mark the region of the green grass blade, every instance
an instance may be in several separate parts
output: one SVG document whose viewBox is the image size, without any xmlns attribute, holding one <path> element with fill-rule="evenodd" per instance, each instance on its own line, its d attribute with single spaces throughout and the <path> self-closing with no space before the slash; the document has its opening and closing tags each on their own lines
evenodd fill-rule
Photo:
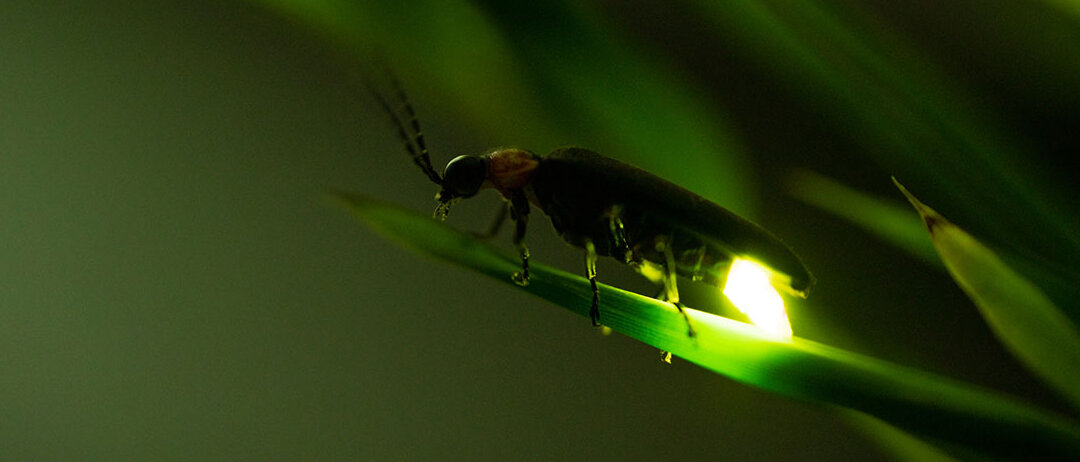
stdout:
<svg viewBox="0 0 1080 462">
<path fill-rule="evenodd" d="M 795 198 L 807 204 L 851 222 L 884 241 L 937 268 L 944 269 L 941 259 L 927 235 L 925 224 L 917 217 L 913 216 L 908 208 L 894 201 L 877 198 L 815 173 L 800 171 L 789 176 L 788 191 Z M 1080 275 L 1068 268 L 1029 254 L 1015 254 L 1004 252 L 999 255 L 1009 266 L 1038 284 L 1041 288 L 1074 323 L 1080 322 L 1080 310 L 1075 301 L 1080 299 L 1080 290 L 1073 281 L 1080 280 Z"/>
<path fill-rule="evenodd" d="M 508 46 L 515 50 L 533 78 L 545 112 L 554 115 L 577 136 L 573 143 L 585 143 L 593 148 L 657 174 L 741 214 L 752 215 L 753 206 L 747 194 L 753 173 L 746 165 L 745 150 L 738 141 L 739 135 L 714 106 L 702 98 L 703 89 L 695 88 L 671 69 L 658 51 L 651 54 L 648 41 L 636 42 L 608 23 L 607 19 L 584 2 L 560 1 L 532 2 L 509 2 L 498 0 L 480 0 L 475 3 L 494 18 Z"/>
<path fill-rule="evenodd" d="M 1040 453 L 1043 459 L 1080 459 L 1080 424 L 983 389 L 798 338 L 790 342 L 773 341 L 749 325 L 688 308 L 698 336 L 689 338 L 682 317 L 667 303 L 600 284 L 602 321 L 610 328 L 730 378 L 786 396 L 837 405 L 869 414 L 915 435 L 997 458 L 1021 460 Z M 412 249 L 480 272 L 514 286 L 509 274 L 518 269 L 519 262 L 484 243 L 430 218 L 364 196 L 341 193 L 336 195 L 375 232 Z M 520 288 L 586 318 L 592 295 L 586 279 L 533 262 L 531 285 Z"/>
<path fill-rule="evenodd" d="M 863 433 L 876 442 L 888 453 L 898 461 L 923 462 L 955 462 L 959 460 L 952 457 L 940 448 L 936 447 L 874 417 L 856 411 L 849 411 L 844 414 L 852 427 Z"/>
<path fill-rule="evenodd" d="M 477 140 L 488 140 L 483 148 L 504 145 L 528 147 L 542 151 L 574 141 L 553 116 L 540 111 L 543 102 L 537 99 L 537 91 L 520 73 L 508 71 L 515 58 L 489 17 L 466 0 L 421 0 L 406 2 L 389 2 L 378 0 L 247 0 L 293 21 L 299 28 L 313 31 L 334 50 L 348 56 L 352 66 L 382 75 L 376 56 L 383 56 L 401 80 L 414 102 L 422 120 L 437 120 L 432 117 L 454 117 Z M 433 143 L 434 159 L 440 164 L 452 158 L 452 153 L 439 151 Z M 370 111 L 377 112 L 373 102 L 360 99 L 349 104 L 371 105 Z M 359 77 L 356 86 L 362 88 Z M 428 141 L 442 144 L 433 138 Z"/>
<path fill-rule="evenodd" d="M 1080 1 L 1074 0 L 1044 0 L 1044 2 L 1059 9 L 1063 12 L 1071 15 L 1080 20 Z"/>
<path fill-rule="evenodd" d="M 803 2 L 717 1 L 699 0 L 691 3 L 716 25 L 717 40 L 728 40 L 748 58 L 760 60 L 782 82 L 801 92 L 803 98 L 856 137 L 864 152 L 892 171 L 906 171 L 924 178 L 940 179 L 934 183 L 955 186 L 954 201 L 965 206 L 956 211 L 998 243 L 1016 246 L 1020 251 L 1035 252 L 1062 265 L 1074 266 L 1080 256 L 1080 236 L 1075 231 L 1075 204 L 1060 193 L 1071 189 L 1039 175 L 1024 160 L 1033 149 L 991 116 L 993 108 L 979 109 L 979 103 L 967 95 L 964 88 L 889 27 L 875 21 L 872 8 L 859 5 L 836 6 L 826 2 Z M 1048 239 L 1030 239 L 1025 230 L 1037 227 Z M 986 206 L 1002 211 L 992 217 L 978 212 Z M 1068 55 L 1071 45 L 1053 51 Z M 1076 60 L 1060 58 L 1052 61 L 1071 62 Z"/>
<path fill-rule="evenodd" d="M 1003 262 L 992 250 L 921 202 L 894 179 L 896 184 L 918 212 L 928 228 L 934 245 L 951 275 L 972 300 L 1000 340 L 1033 371 L 1080 408 L 1080 332 L 1045 294 L 1037 286 Z"/>
<path fill-rule="evenodd" d="M 754 175 L 746 161 L 746 153 L 728 119 L 685 78 L 667 67 L 663 55 L 608 26 L 602 14 L 579 2 L 419 1 L 406 3 L 371 0 L 252 0 L 312 28 L 333 44 L 367 62 L 373 49 L 387 55 L 412 92 L 435 89 L 424 105 L 430 112 L 435 103 L 452 109 L 472 123 L 471 132 L 479 139 L 490 140 L 491 146 L 515 145 L 543 152 L 568 144 L 585 146 L 653 172 L 741 214 L 752 215 L 756 206 L 750 193 Z"/>
<path fill-rule="evenodd" d="M 845 219 L 887 242 L 932 265 L 940 265 L 940 261 L 930 242 L 926 239 L 925 228 L 919 220 L 911 216 L 911 211 L 892 202 L 876 198 L 825 177 L 811 172 L 802 171 L 791 175 L 788 181 L 788 190 L 793 197 L 805 203 Z"/>
</svg>

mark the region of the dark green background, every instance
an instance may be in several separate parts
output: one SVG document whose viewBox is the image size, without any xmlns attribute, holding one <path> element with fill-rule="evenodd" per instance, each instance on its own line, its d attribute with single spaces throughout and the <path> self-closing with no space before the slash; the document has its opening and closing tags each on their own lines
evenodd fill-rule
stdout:
<svg viewBox="0 0 1080 462">
<path fill-rule="evenodd" d="M 589 146 L 659 172 L 754 217 L 789 242 L 819 275 L 819 291 L 793 311 L 796 334 L 1006 391 L 1051 408 L 1062 406 L 999 347 L 971 305 L 939 268 L 922 263 L 842 221 L 788 198 L 783 182 L 794 169 L 812 170 L 901 203 L 888 178 L 896 173 L 925 201 L 957 219 L 1011 212 L 951 205 L 953 187 L 903 161 L 867 154 L 876 143 L 853 114 L 849 120 L 814 79 L 783 76 L 752 42 L 737 42 L 685 3 L 595 2 L 582 15 L 600 38 L 582 45 L 571 24 L 560 30 L 559 8 L 522 12 L 488 1 L 445 11 L 364 6 L 372 15 L 356 25 L 354 40 L 252 2 L 40 2 L 6 6 L 0 16 L 0 449 L 8 460 L 878 460 L 887 454 L 829 409 L 767 395 L 681 362 L 664 367 L 653 349 L 619 336 L 603 337 L 578 317 L 483 277 L 418 257 L 373 235 L 323 194 L 331 188 L 357 191 L 430 214 L 435 189 L 408 160 L 354 72 L 366 62 L 356 43 L 380 42 L 411 92 L 438 166 L 456 154 L 516 143 L 543 152 L 567 143 Z M 916 50 L 912 61 L 937 70 L 961 93 L 962 107 L 993 119 L 1000 137 L 1024 146 L 1018 169 L 1039 179 L 1062 203 L 1073 204 L 1076 176 L 1056 156 L 1078 152 L 1077 17 L 1037 4 L 993 1 L 861 6 L 861 33 L 883 28 L 904 39 L 895 50 Z M 535 259 L 571 270 L 581 266 L 579 251 L 563 246 L 538 215 L 529 232 Z M 657 82 L 691 110 L 672 114 L 661 105 L 642 118 L 631 111 L 638 77 L 645 97 Z M 489 196 L 453 210 L 452 225 L 475 230 L 485 227 L 497 201 Z M 653 289 L 616 264 L 604 262 L 600 280 L 646 292 Z M 1032 243 L 1001 238 L 995 244 L 1037 252 L 1057 247 L 1039 240 L 1041 229 L 1013 228 Z M 708 305 L 711 291 L 686 287 L 695 305 Z M 594 55 L 597 42 L 622 50 L 606 57 Z M 585 65 L 603 59 L 620 64 L 606 72 Z M 573 102 L 594 97 L 592 114 Z M 709 142 L 729 155 L 710 157 Z M 703 114 L 707 120 L 684 121 L 685 114 Z M 1064 219 L 1075 224 L 1075 205 Z"/>
</svg>

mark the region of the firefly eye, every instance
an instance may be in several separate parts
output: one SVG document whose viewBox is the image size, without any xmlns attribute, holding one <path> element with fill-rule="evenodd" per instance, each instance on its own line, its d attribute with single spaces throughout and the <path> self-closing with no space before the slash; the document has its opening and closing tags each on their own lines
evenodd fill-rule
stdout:
<svg viewBox="0 0 1080 462">
<path fill-rule="evenodd" d="M 457 197 L 467 198 L 476 194 L 487 177 L 487 161 L 484 157 L 478 156 L 462 155 L 451 160 L 447 165 L 444 172 L 443 188 L 451 192 Z"/>
</svg>

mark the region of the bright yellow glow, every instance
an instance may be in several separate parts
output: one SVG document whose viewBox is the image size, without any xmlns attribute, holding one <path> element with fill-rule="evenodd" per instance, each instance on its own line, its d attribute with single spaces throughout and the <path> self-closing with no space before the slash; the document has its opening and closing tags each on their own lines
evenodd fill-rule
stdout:
<svg viewBox="0 0 1080 462">
<path fill-rule="evenodd" d="M 723 293 L 739 310 L 746 314 L 753 324 L 770 335 L 787 340 L 792 337 L 792 330 L 785 309 L 783 301 L 778 293 L 769 282 L 769 271 L 761 265 L 751 261 L 736 258 L 731 267 Z"/>
</svg>

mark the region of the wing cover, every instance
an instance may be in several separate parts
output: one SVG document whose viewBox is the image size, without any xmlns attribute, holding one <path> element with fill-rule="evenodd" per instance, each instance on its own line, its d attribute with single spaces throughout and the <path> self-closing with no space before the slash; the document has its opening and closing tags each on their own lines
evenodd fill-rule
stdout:
<svg viewBox="0 0 1080 462">
<path fill-rule="evenodd" d="M 531 183 L 539 205 L 550 217 L 557 231 L 570 243 L 581 246 L 585 237 L 598 241 L 598 235 L 607 235 L 605 214 L 614 205 L 620 205 L 630 239 L 675 233 L 677 246 L 707 247 L 710 252 L 754 259 L 787 276 L 792 290 L 805 297 L 814 281 L 804 264 L 783 242 L 761 227 L 681 187 L 643 170 L 585 149 L 569 147 L 558 149 L 545 157 L 534 173 Z"/>
</svg>

